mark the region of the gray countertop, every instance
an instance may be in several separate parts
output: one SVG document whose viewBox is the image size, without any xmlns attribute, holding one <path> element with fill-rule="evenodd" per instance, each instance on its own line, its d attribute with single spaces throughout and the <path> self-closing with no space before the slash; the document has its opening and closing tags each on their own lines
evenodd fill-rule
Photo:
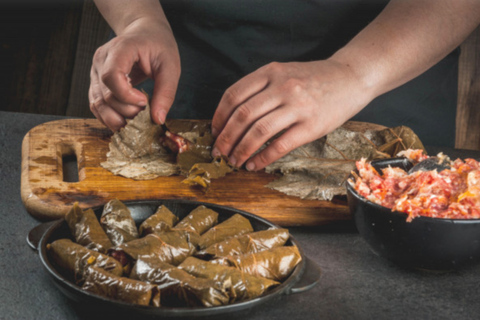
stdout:
<svg viewBox="0 0 480 320">
<path fill-rule="evenodd" d="M 323 270 L 321 280 L 314 288 L 306 292 L 282 296 L 278 299 L 255 308 L 246 314 L 227 316 L 231 319 L 243 318 L 254 319 L 400 319 L 477 319 L 480 314 L 478 295 L 480 284 L 480 264 L 448 273 L 438 273 L 403 269 L 375 255 L 358 234 L 351 221 L 314 228 L 289 228 L 307 255 Z M 28 247 L 25 239 L 29 231 L 40 223 L 28 214 L 24 207 L 20 196 L 21 152 L 22 139 L 29 130 L 39 124 L 63 117 L 4 112 L 0 112 L 0 215 L 2 219 L 0 226 L 0 319 L 92 319 L 91 310 L 86 306 L 81 306 L 62 294 L 53 283 L 44 269 L 36 252 Z M 453 156 L 470 154 L 463 151 L 451 151 Z M 105 319 L 108 315 L 99 311 L 98 315 Z M 471 156 L 479 156 L 474 151 Z M 431 148 L 435 152 L 441 149 Z"/>
</svg>

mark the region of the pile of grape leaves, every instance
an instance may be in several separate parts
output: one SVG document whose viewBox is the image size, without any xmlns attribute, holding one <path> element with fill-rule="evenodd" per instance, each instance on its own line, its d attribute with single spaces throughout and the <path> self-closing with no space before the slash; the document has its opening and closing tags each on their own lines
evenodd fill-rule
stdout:
<svg viewBox="0 0 480 320">
<path fill-rule="evenodd" d="M 324 137 L 302 146 L 267 167 L 265 171 L 278 177 L 265 187 L 267 187 L 289 195 L 312 200 L 331 200 L 335 195 L 345 195 L 345 182 L 349 174 L 355 167 L 355 162 L 363 158 L 370 160 L 394 157 L 398 152 L 408 149 L 425 149 L 419 138 L 410 128 L 403 126 L 373 130 L 358 129 L 354 122 L 347 123 Z M 188 151 L 177 154 L 173 153 L 161 143 L 162 138 L 165 134 L 161 127 L 153 122 L 150 117 L 150 108 L 148 106 L 133 119 L 127 121 L 127 125 L 112 136 L 106 161 L 100 165 L 114 174 L 137 180 L 154 179 L 161 176 L 180 175 L 186 176 L 182 182 L 192 186 L 197 186 L 208 192 L 208 188 L 212 181 L 242 168 L 233 168 L 225 157 L 211 158 L 211 148 L 214 142 L 210 129 L 210 120 L 167 120 L 168 130 L 192 142 L 192 146 Z"/>
</svg>

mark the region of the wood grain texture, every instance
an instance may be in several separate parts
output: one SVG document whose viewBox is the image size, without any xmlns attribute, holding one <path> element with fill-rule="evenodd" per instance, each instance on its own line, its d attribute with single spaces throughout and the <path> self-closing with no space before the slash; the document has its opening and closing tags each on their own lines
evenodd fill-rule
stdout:
<svg viewBox="0 0 480 320">
<path fill-rule="evenodd" d="M 458 97 L 456 127 L 456 138 L 455 147 L 461 149 L 480 150 L 480 58 L 480 27 L 478 27 L 464 42 L 461 46 L 461 53 L 459 61 Z"/>
<path fill-rule="evenodd" d="M 342 197 L 333 201 L 302 200 L 265 187 L 267 183 L 273 180 L 275 176 L 260 172 L 239 171 L 213 181 L 207 193 L 181 183 L 183 176 L 161 177 L 153 180 L 137 181 L 114 175 L 100 166 L 101 162 L 105 161 L 111 134 L 97 119 L 69 119 L 44 123 L 30 130 L 24 138 L 22 148 L 22 162 L 21 195 L 28 212 L 37 218 L 44 220 L 54 219 L 63 217 L 73 203 L 78 201 L 83 208 L 102 205 L 111 199 L 117 198 L 123 201 L 149 199 L 175 199 L 179 198 L 225 205 L 256 214 L 282 226 L 305 226 L 320 225 L 336 221 L 351 219 L 346 202 Z M 62 157 L 73 152 L 77 155 L 79 182 L 63 182 Z M 361 130 L 364 126 L 352 122 L 351 126 Z M 376 125 L 368 126 L 364 128 L 381 128 Z"/>
</svg>

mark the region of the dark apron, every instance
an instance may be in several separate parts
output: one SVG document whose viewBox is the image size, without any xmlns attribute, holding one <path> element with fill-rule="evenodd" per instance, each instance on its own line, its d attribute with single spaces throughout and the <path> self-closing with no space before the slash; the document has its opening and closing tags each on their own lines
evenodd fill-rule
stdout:
<svg viewBox="0 0 480 320">
<path fill-rule="evenodd" d="M 326 59 L 344 45 L 380 13 L 388 1 L 375 1 L 347 0 L 340 1 L 326 0 L 311 1 L 303 0 L 199 0 L 173 0 L 161 2 L 177 40 L 181 56 L 182 72 L 175 102 L 168 116 L 172 118 L 205 119 L 211 118 L 225 90 L 245 75 L 270 62 L 307 61 Z M 455 125 L 457 93 L 458 49 L 441 62 L 414 80 L 376 99 L 352 119 L 392 126 L 405 125 L 412 128 L 426 145 L 453 146 L 455 138 Z M 144 88 L 151 91 L 152 83 L 144 83 Z"/>
</svg>

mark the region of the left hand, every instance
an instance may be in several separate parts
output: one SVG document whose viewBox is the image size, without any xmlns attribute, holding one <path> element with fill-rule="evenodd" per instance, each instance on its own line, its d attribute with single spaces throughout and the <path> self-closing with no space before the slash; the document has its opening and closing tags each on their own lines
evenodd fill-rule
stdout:
<svg viewBox="0 0 480 320">
<path fill-rule="evenodd" d="M 238 167 L 247 161 L 246 168 L 251 171 L 261 169 L 302 145 L 322 137 L 340 126 L 363 108 L 373 98 L 362 82 L 354 73 L 349 66 L 330 59 L 310 62 L 271 63 L 246 76 L 230 87 L 224 94 L 214 115 L 212 123 L 212 133 L 218 136 L 212 152 L 212 156 L 227 155 L 233 165 Z M 263 150 L 252 156 L 255 152 L 271 138 L 281 132 L 279 136 Z"/>
</svg>

